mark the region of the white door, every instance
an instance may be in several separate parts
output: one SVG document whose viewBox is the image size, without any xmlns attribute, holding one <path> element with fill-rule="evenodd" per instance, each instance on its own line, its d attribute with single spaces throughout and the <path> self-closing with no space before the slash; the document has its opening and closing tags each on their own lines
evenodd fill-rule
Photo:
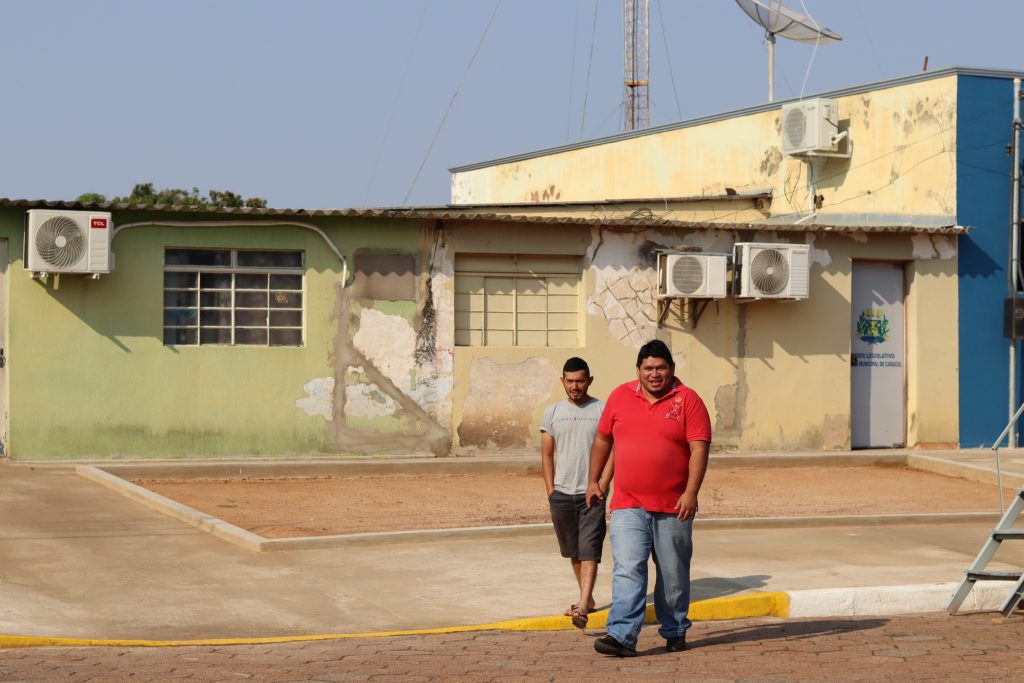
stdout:
<svg viewBox="0 0 1024 683">
<path fill-rule="evenodd" d="M 853 448 L 902 447 L 905 443 L 905 340 L 904 317 L 904 270 L 902 264 L 854 262 L 853 267 L 851 344 L 851 439 Z"/>
</svg>

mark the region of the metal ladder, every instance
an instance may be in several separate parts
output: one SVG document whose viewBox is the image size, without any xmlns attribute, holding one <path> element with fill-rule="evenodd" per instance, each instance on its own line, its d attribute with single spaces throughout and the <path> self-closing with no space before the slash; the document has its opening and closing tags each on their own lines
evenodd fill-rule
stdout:
<svg viewBox="0 0 1024 683">
<path fill-rule="evenodd" d="M 971 566 L 967 569 L 947 608 L 949 614 L 954 614 L 965 600 L 977 581 L 1015 581 L 1013 591 L 999 611 L 1005 617 L 1009 617 L 1024 597 L 1024 573 L 1016 571 L 993 571 L 984 569 L 1004 540 L 1024 540 L 1024 529 L 1014 529 L 1013 525 L 1024 509 L 1024 487 L 1017 492 L 1014 502 L 1008 507 Z"/>
</svg>

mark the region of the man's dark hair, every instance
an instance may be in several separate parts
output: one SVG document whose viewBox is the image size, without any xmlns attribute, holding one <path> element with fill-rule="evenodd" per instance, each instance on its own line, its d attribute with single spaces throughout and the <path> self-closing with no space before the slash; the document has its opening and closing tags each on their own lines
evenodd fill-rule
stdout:
<svg viewBox="0 0 1024 683">
<path fill-rule="evenodd" d="M 588 364 L 582 358 L 576 357 L 570 357 L 565 363 L 562 370 L 563 374 L 580 371 L 584 371 L 589 378 L 590 372 Z"/>
<path fill-rule="evenodd" d="M 651 357 L 665 360 L 671 368 L 675 366 L 674 360 L 670 350 L 666 344 L 659 340 L 652 340 L 643 345 L 638 352 L 636 367 L 639 368 L 645 359 Z"/>
</svg>

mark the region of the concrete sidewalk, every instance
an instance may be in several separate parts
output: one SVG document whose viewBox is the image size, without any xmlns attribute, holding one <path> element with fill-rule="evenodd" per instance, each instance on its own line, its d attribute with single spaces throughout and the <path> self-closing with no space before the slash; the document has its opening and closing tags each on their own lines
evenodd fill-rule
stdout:
<svg viewBox="0 0 1024 683">
<path fill-rule="evenodd" d="M 559 614 L 575 598 L 570 573 L 551 536 L 437 540 L 390 545 L 253 554 L 147 508 L 74 474 L 72 466 L 5 464 L 0 473 L 0 634 L 96 639 L 163 640 L 298 636 L 444 628 Z M 764 529 L 703 529 L 697 522 L 693 600 L 774 590 L 789 594 L 791 616 L 823 616 L 908 612 L 939 609 L 988 534 L 991 522 Z M 1024 548 L 1006 543 L 992 568 L 1024 568 Z M 599 574 L 596 596 L 601 605 L 610 598 L 610 561 Z M 1000 583 L 987 599 L 990 607 L 1000 602 L 1008 586 Z"/>
</svg>

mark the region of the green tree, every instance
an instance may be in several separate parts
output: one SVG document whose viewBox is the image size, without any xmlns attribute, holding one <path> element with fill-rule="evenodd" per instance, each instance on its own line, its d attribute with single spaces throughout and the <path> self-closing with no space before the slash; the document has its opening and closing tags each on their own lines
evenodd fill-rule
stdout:
<svg viewBox="0 0 1024 683">
<path fill-rule="evenodd" d="M 98 193 L 86 193 L 79 196 L 76 201 L 80 203 L 106 203 L 107 201 L 105 195 Z"/>
<path fill-rule="evenodd" d="M 157 190 L 153 183 L 141 183 L 135 185 L 129 195 L 113 197 L 109 201 L 113 203 L 129 204 L 190 206 L 200 208 L 226 207 L 231 208 L 265 208 L 268 201 L 259 197 L 245 197 L 231 191 L 209 190 L 206 195 L 202 195 L 198 187 L 187 190 L 179 188 L 168 188 Z M 99 193 L 86 193 L 79 196 L 76 201 L 84 203 L 103 203 L 107 201 L 106 196 Z"/>
</svg>

